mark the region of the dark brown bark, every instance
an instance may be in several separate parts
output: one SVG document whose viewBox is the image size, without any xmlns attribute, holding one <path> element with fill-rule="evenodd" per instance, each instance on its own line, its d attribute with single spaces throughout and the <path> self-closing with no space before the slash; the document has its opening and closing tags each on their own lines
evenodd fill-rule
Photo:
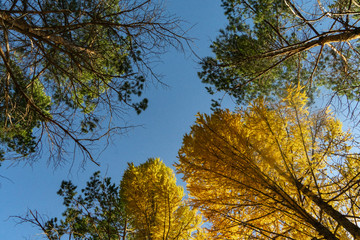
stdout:
<svg viewBox="0 0 360 240">
<path fill-rule="evenodd" d="M 360 239 L 360 229 L 357 225 L 353 223 L 342 214 L 331 206 L 331 205 L 326 202 L 320 197 L 313 193 L 309 188 L 304 186 L 301 182 L 297 181 L 296 184 L 297 188 L 306 196 L 310 199 L 321 209 L 335 220 L 351 234 L 354 238 L 355 239 Z"/>
</svg>

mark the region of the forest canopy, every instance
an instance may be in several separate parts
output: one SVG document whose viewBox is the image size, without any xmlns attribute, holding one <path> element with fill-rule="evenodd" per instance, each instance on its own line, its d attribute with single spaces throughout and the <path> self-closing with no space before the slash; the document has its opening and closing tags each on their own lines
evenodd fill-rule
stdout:
<svg viewBox="0 0 360 240">
<path fill-rule="evenodd" d="M 50 240 L 70 239 L 79 240 L 83 239 L 92 240 L 100 239 L 133 240 L 143 239 L 160 240 L 166 239 L 171 240 L 187 240 L 194 239 L 201 223 L 201 218 L 194 209 L 190 208 L 184 198 L 185 194 L 182 187 L 176 185 L 176 179 L 172 170 L 159 159 L 150 158 L 144 163 L 136 166 L 131 162 L 124 174 L 120 184 L 113 183 L 110 177 L 102 178 L 99 172 L 95 172 L 82 190 L 77 192 L 77 187 L 70 181 L 63 181 L 58 193 L 63 199 L 63 204 L 66 208 L 61 218 L 52 218 L 48 220 L 36 211 L 30 211 L 26 217 L 17 217 L 21 221 L 31 223 L 43 232 L 43 237 Z"/>
<path fill-rule="evenodd" d="M 0 3 L 0 36 L 1 40 L 0 55 L 1 86 L 0 91 L 0 160 L 26 157 L 31 158 L 39 157 L 43 146 L 54 160 L 62 160 L 68 149 L 66 145 L 70 144 L 82 152 L 85 159 L 94 160 L 88 146 L 111 132 L 120 132 L 128 126 L 119 126 L 120 118 L 132 108 L 138 113 L 146 109 L 148 100 L 142 96 L 145 84 L 150 79 L 156 79 L 157 75 L 152 71 L 151 62 L 170 45 L 180 48 L 185 35 L 179 26 L 180 20 L 169 15 L 164 9 L 161 1 L 139 0 L 132 1 L 124 0 L 91 0 L 87 1 L 67 0 L 50 1 L 46 0 L 33 1 L 6 0 Z"/>
<path fill-rule="evenodd" d="M 348 130 L 338 118 L 338 109 L 329 107 L 335 95 L 340 102 L 345 101 L 350 113 L 356 113 L 360 103 L 359 44 L 360 33 L 359 22 L 360 2 L 352 0 L 221 0 L 228 23 L 211 46 L 214 56 L 202 58 L 199 76 L 209 93 L 226 92 L 238 105 L 234 110 L 221 109 L 220 102 L 215 100 L 210 114 L 199 114 L 189 133 L 184 136 L 175 167 L 186 183 L 188 199 L 182 187 L 177 186 L 173 171 L 158 159 L 151 159 L 140 165 L 129 164 L 119 184 L 112 183 L 110 178 L 101 178 L 97 171 L 81 191 L 70 181 L 63 181 L 58 193 L 63 199 L 64 210 L 62 217 L 47 219 L 34 210 L 19 219 L 37 226 L 45 238 L 52 239 L 194 239 L 249 239 L 360 240 L 360 150 L 357 129 Z M 3 40 L 0 49 L 0 69 L 3 73 L 1 98 L 0 161 L 12 157 L 36 157 L 48 140 L 51 156 L 58 160 L 65 157 L 68 142 L 72 142 L 86 157 L 94 161 L 88 147 L 113 132 L 120 132 L 125 129 L 115 123 L 131 109 L 139 113 L 146 109 L 148 101 L 143 95 L 145 84 L 156 77 L 151 66 L 152 58 L 170 46 L 180 46 L 185 37 L 177 19 L 167 15 L 160 2 L 148 0 L 60 0 L 53 4 L 50 0 L 24 1 L 9 0 L 3 3 L 0 13 L 0 36 Z M 331 96 L 325 102 L 318 98 L 319 94 Z M 159 131 L 151 136 L 159 139 Z"/>
<path fill-rule="evenodd" d="M 204 57 L 201 63 L 202 69 L 198 74 L 204 83 L 211 85 L 206 88 L 212 94 L 218 91 L 225 92 L 231 96 L 239 103 L 245 103 L 261 96 L 275 96 L 279 89 L 284 89 L 286 83 L 301 84 L 306 87 L 308 95 L 312 97 L 322 87 L 329 89 L 337 96 L 345 96 L 350 100 L 359 101 L 359 45 L 360 29 L 358 25 L 360 6 L 359 1 L 347 0 L 317 0 L 305 1 L 283 0 L 221 0 L 228 22 L 226 28 L 222 30 L 216 40 L 212 43 L 211 48 L 216 57 Z M 215 102 L 214 106 L 218 106 L 219 102 Z"/>
<path fill-rule="evenodd" d="M 359 215 L 360 209 L 357 203 L 359 199 L 360 161 L 359 148 L 355 145 L 350 132 L 343 131 L 341 122 L 327 109 L 311 112 L 307 105 L 308 100 L 304 88 L 294 87 L 288 89 L 287 93 L 278 104 L 263 98 L 256 99 L 247 108 L 232 112 L 228 110 L 219 110 L 210 115 L 200 114 L 190 133 L 184 136 L 183 145 L 179 151 L 179 162 L 176 166 L 178 173 L 185 174 L 183 178 L 187 183 L 190 203 L 199 209 L 203 215 L 212 225 L 210 232 L 213 239 L 243 239 L 247 238 L 266 239 L 353 239 L 360 239 Z"/>
</svg>

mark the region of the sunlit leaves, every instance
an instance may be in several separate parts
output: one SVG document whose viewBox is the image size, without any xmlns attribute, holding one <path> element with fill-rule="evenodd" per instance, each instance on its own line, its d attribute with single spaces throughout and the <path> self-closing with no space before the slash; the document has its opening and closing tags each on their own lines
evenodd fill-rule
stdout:
<svg viewBox="0 0 360 240">
<path fill-rule="evenodd" d="M 63 204 L 66 208 L 62 214 L 62 218 L 53 218 L 47 221 L 36 212 L 30 211 L 26 217 L 18 217 L 23 221 L 32 223 L 40 229 L 48 239 L 98 240 L 102 239 L 117 240 L 149 239 L 154 240 L 160 240 L 167 239 L 171 240 L 204 239 L 199 236 L 206 236 L 206 231 L 200 231 L 201 217 L 196 210 L 190 207 L 184 199 L 185 195 L 182 187 L 176 185 L 176 180 L 173 171 L 158 159 L 151 159 L 137 167 L 131 163 L 125 172 L 120 185 L 112 183 L 111 178 L 102 178 L 99 172 L 95 172 L 87 183 L 85 188 L 80 190 L 70 181 L 63 181 L 58 193 L 63 199 Z"/>
<path fill-rule="evenodd" d="M 266 99 L 259 98 L 252 102 L 247 109 L 240 109 L 234 113 L 227 110 L 218 110 L 210 116 L 205 114 L 198 115 L 196 124 L 192 126 L 190 133 L 184 136 L 183 145 L 179 152 L 178 172 L 183 173 L 190 193 L 190 202 L 200 208 L 204 215 L 212 224 L 212 237 L 233 238 L 251 237 L 266 239 L 276 236 L 297 239 L 308 239 L 321 235 L 329 239 L 342 239 L 350 233 L 345 231 L 347 211 L 359 213 L 359 208 L 352 202 L 357 200 L 357 183 L 359 176 L 351 172 L 359 167 L 359 155 L 351 153 L 351 135 L 341 129 L 341 124 L 328 109 L 317 111 L 310 111 L 307 104 L 308 100 L 301 87 L 289 87 L 279 103 L 272 103 Z M 336 210 L 341 216 L 334 220 Z M 330 213 L 324 206 L 335 209 Z"/>
<path fill-rule="evenodd" d="M 129 216 L 132 226 L 136 229 L 135 238 L 138 239 L 192 239 L 192 233 L 198 228 L 201 218 L 197 215 L 196 210 L 189 209 L 191 208 L 184 203 L 184 192 L 182 187 L 176 185 L 176 180 L 173 171 L 158 159 L 149 159 L 147 162 L 136 167 L 132 164 L 130 164 L 123 177 L 121 185 L 122 196 L 126 204 L 125 208 Z"/>
</svg>

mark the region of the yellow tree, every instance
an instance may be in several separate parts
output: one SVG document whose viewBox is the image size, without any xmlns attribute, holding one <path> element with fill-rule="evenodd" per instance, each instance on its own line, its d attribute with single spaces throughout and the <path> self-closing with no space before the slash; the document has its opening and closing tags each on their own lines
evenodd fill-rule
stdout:
<svg viewBox="0 0 360 240">
<path fill-rule="evenodd" d="M 199 208 L 205 218 L 212 223 L 211 232 L 213 238 L 224 239 L 354 239 L 360 239 L 359 216 L 359 184 L 360 180 L 359 157 L 351 147 L 354 142 L 349 132 L 342 131 L 341 122 L 327 109 L 311 113 L 307 107 L 307 96 L 297 87 L 288 89 L 285 97 L 278 103 L 271 103 L 261 98 L 256 100 L 246 109 L 241 109 L 236 112 L 221 109 L 210 116 L 205 114 L 199 115 L 190 133 L 184 136 L 183 145 L 179 152 L 179 162 L 176 167 L 178 172 L 183 174 L 190 194 L 190 200 L 193 205 Z"/>
<path fill-rule="evenodd" d="M 193 209 L 186 205 L 183 199 L 185 195 L 182 187 L 176 185 L 176 179 L 173 171 L 158 159 L 149 159 L 148 161 L 136 167 L 131 163 L 125 172 L 121 184 L 121 194 L 125 202 L 125 209 L 130 219 L 131 225 L 134 230 L 134 239 L 147 239 L 151 240 L 166 239 L 180 240 L 187 239 L 192 239 L 193 232 L 198 229 L 201 219 Z"/>
</svg>

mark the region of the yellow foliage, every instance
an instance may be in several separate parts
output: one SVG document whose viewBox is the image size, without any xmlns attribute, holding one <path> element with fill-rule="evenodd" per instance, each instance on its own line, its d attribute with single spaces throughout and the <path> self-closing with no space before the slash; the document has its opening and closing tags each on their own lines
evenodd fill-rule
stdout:
<svg viewBox="0 0 360 240">
<path fill-rule="evenodd" d="M 125 206 L 131 220 L 131 226 L 138 230 L 135 234 L 135 239 L 144 239 L 159 240 L 167 239 L 175 240 L 192 239 L 192 234 L 199 226 L 201 219 L 199 215 L 184 202 L 184 192 L 182 187 L 176 185 L 176 179 L 173 171 L 158 159 L 151 159 L 137 167 L 130 163 L 128 168 L 125 172 L 121 184 L 121 194 L 126 203 Z"/>
<path fill-rule="evenodd" d="M 255 100 L 248 108 L 232 112 L 228 110 L 219 110 L 211 115 L 199 114 L 195 125 L 192 126 L 190 133 L 184 136 L 183 145 L 179 151 L 179 162 L 176 167 L 178 172 L 183 174 L 189 191 L 191 203 L 200 209 L 204 217 L 213 224 L 210 233 L 214 239 L 247 239 L 251 237 L 258 239 L 269 239 L 273 237 L 280 239 L 309 239 L 320 237 L 345 239 L 351 235 L 344 228 L 348 222 L 342 220 L 351 211 L 351 215 L 358 216 L 359 209 L 355 203 L 359 193 L 349 185 L 360 179 L 352 169 L 359 169 L 359 156 L 351 153 L 351 133 L 342 131 L 341 124 L 328 109 L 310 113 L 307 104 L 308 100 L 300 87 L 289 88 L 286 95 L 278 104 L 271 103 L 262 98 Z M 326 204 L 342 215 L 334 220 L 332 213 L 323 209 Z M 356 218 L 350 218 L 352 223 Z"/>
</svg>

